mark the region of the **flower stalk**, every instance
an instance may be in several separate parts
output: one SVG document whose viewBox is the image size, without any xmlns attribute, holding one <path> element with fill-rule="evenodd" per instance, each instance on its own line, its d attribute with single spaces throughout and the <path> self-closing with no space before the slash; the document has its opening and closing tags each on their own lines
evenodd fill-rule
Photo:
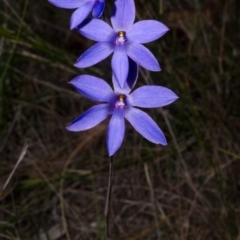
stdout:
<svg viewBox="0 0 240 240">
<path fill-rule="evenodd" d="M 112 156 L 108 159 L 110 159 L 109 164 L 109 170 L 108 187 L 106 201 L 104 214 L 106 219 L 105 233 L 106 237 L 107 240 L 110 240 L 110 216 L 111 198 L 112 194 L 113 176 L 113 156 Z"/>
</svg>

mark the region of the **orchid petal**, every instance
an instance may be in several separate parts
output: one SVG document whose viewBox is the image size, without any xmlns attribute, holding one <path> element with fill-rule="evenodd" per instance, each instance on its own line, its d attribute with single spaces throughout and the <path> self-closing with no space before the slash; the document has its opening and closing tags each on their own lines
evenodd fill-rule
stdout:
<svg viewBox="0 0 240 240">
<path fill-rule="evenodd" d="M 115 153 L 120 147 L 123 141 L 125 130 L 124 111 L 123 109 L 117 108 L 116 108 L 113 113 L 112 117 L 109 123 L 107 135 L 107 147 L 109 156 L 111 156 L 115 154 Z"/>
<path fill-rule="evenodd" d="M 110 25 L 103 21 L 98 19 L 91 19 L 90 21 L 88 20 L 84 21 L 82 24 L 77 27 L 78 32 L 89 39 L 99 42 L 109 42 L 113 39 L 116 34 L 113 30 Z"/>
<path fill-rule="evenodd" d="M 101 17 L 102 14 L 104 10 L 105 6 L 105 2 L 103 2 L 97 1 L 94 6 L 92 14 L 94 18 L 97 18 Z"/>
<path fill-rule="evenodd" d="M 138 133 L 140 133 L 143 137 L 152 142 L 158 144 L 167 145 L 167 142 L 165 137 L 163 133 L 152 118 L 147 114 L 139 109 L 135 108 L 132 107 L 128 112 L 127 110 L 125 116 L 127 120 L 128 120 Z"/>
<path fill-rule="evenodd" d="M 62 8 L 71 9 L 78 8 L 84 4 L 88 1 L 90 0 L 70 0 L 72 1 L 66 0 L 49 0 L 50 3 L 58 7 Z"/>
<path fill-rule="evenodd" d="M 92 10 L 93 6 L 94 6 L 94 2 L 93 1 L 90 1 L 86 2 L 86 3 L 76 10 L 74 12 L 71 17 L 70 25 L 70 29 L 74 29 L 75 28 L 84 21 Z"/>
<path fill-rule="evenodd" d="M 121 31 L 125 31 L 133 24 L 135 17 L 135 7 L 134 0 L 115 0 L 115 2 L 112 15 L 111 17 L 111 21 L 113 28 L 116 32 Z"/>
<path fill-rule="evenodd" d="M 117 81 L 115 76 L 114 75 L 113 73 L 112 75 L 112 80 L 114 92 L 118 93 L 122 93 L 122 89 L 119 84 L 118 81 Z"/>
<path fill-rule="evenodd" d="M 116 46 L 114 52 L 112 59 L 112 65 L 113 73 L 120 86 L 123 87 L 128 75 L 129 68 L 128 57 L 126 53 L 125 46 L 123 45 L 118 45 L 120 46 Z"/>
<path fill-rule="evenodd" d="M 111 43 L 105 42 L 100 42 L 96 44 L 82 54 L 74 65 L 75 67 L 82 68 L 89 67 L 99 62 L 107 57 L 114 51 L 114 47 Z"/>
<path fill-rule="evenodd" d="M 139 68 L 137 64 L 130 58 L 129 59 L 129 67 L 128 76 L 124 86 L 124 88 L 127 92 L 128 93 L 130 92 L 135 85 L 138 77 Z"/>
<path fill-rule="evenodd" d="M 169 30 L 165 25 L 158 21 L 152 20 L 146 20 L 144 21 L 140 21 L 132 25 L 130 29 L 129 29 L 127 33 L 127 37 L 128 41 L 138 43 L 147 43 L 155 40 L 161 37 L 162 36 Z"/>
<path fill-rule="evenodd" d="M 67 130 L 75 132 L 87 130 L 97 125 L 105 119 L 106 119 L 109 114 L 110 114 L 109 109 L 109 104 L 101 104 L 94 106 L 85 112 L 71 123 L 69 125 L 67 128 Z"/>
<path fill-rule="evenodd" d="M 127 94 L 131 91 L 135 84 L 137 80 L 138 74 L 139 71 L 138 66 L 132 59 L 128 58 L 129 65 L 129 69 L 127 79 L 125 83 L 123 88 L 121 88 L 114 75 L 113 73 L 112 80 L 114 88 L 114 91 L 118 93 L 122 93 Z"/>
<path fill-rule="evenodd" d="M 146 108 L 150 108 L 161 107 L 165 106 L 175 101 L 178 97 L 174 92 L 167 88 L 159 86 L 142 86 L 131 93 L 130 98 L 131 105 L 134 106 Z"/>
<path fill-rule="evenodd" d="M 151 71 L 160 71 L 160 67 L 157 60 L 154 56 L 147 48 L 140 44 L 136 43 L 131 43 L 126 45 L 126 50 L 129 57 L 141 66 Z"/>
<path fill-rule="evenodd" d="M 106 102 L 110 101 L 113 95 L 114 95 L 113 91 L 109 85 L 103 80 L 99 78 L 93 76 L 87 75 L 82 75 L 74 78 L 74 79 L 70 81 L 70 84 L 74 86 L 78 92 L 79 92 L 85 96 L 93 100 L 101 102 Z"/>
</svg>

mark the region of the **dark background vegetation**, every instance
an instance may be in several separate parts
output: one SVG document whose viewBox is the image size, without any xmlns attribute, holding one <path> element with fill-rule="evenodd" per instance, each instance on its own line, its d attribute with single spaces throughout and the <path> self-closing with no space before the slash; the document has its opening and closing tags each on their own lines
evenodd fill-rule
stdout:
<svg viewBox="0 0 240 240">
<path fill-rule="evenodd" d="M 152 144 L 145 140 L 128 125 L 123 145 L 114 158 L 114 181 L 111 212 L 111 235 L 114 240 L 137 240 L 141 239 L 172 240 L 240 240 L 240 80 L 240 19 L 240 4 L 238 0 L 180 0 L 160 1 L 136 0 L 137 12 L 137 19 L 156 19 L 163 22 L 171 29 L 164 37 L 147 45 L 158 59 L 162 68 L 161 72 L 154 73 L 141 69 L 138 84 L 156 84 L 168 87 L 179 95 L 179 100 L 163 109 L 154 109 L 148 111 L 165 133 L 169 143 L 167 147 Z M 0 137 L 0 188 L 0 239 L 29 240 L 71 240 L 104 239 L 104 207 L 106 198 L 109 160 L 106 153 L 105 144 L 107 121 L 91 130 L 79 133 L 66 132 L 65 126 L 81 113 L 94 104 L 72 89 L 68 83 L 74 76 L 85 73 L 101 77 L 111 82 L 110 58 L 90 68 L 84 69 L 75 69 L 73 64 L 80 55 L 94 43 L 74 32 L 69 30 L 69 18 L 72 11 L 57 8 L 49 4 L 47 0 L 36 1 L 24 0 L 2 0 L 0 10 Z M 104 18 L 109 19 L 110 8 L 113 1 L 108 1 Z M 6 188 L 2 189 L 14 167 L 16 170 Z M 20 164 L 15 165 L 20 157 Z"/>
</svg>

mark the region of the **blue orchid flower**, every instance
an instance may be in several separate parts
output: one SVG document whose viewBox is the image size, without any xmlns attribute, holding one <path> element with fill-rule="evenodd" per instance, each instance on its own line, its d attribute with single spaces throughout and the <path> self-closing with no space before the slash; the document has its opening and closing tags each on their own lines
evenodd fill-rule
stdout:
<svg viewBox="0 0 240 240">
<path fill-rule="evenodd" d="M 114 91 L 103 79 L 88 75 L 82 75 L 75 78 L 70 82 L 78 92 L 91 99 L 103 103 L 92 107 L 72 122 L 67 128 L 67 130 L 77 132 L 86 130 L 94 127 L 104 120 L 110 115 L 112 115 L 108 126 L 107 135 L 107 147 L 109 156 L 113 156 L 120 147 L 123 141 L 125 130 L 125 117 L 135 129 L 138 132 L 145 138 L 153 143 L 165 145 L 167 144 L 166 138 L 161 130 L 150 116 L 136 107 L 147 108 L 153 108 L 166 106 L 174 101 L 178 98 L 177 95 L 167 88 L 159 86 L 143 86 L 130 93 L 131 90 L 135 84 L 138 73 L 137 64 L 130 60 L 130 71 L 126 82 L 125 83 L 122 89 L 113 75 L 113 85 Z"/>
<path fill-rule="evenodd" d="M 149 50 L 141 44 L 143 43 L 147 43 L 157 39 L 164 35 L 169 29 L 159 21 L 151 20 L 140 21 L 134 24 L 135 14 L 135 6 L 133 0 L 116 0 L 114 11 L 111 17 L 111 21 L 113 28 L 104 21 L 97 19 L 91 19 L 93 20 L 83 22 L 78 28 L 79 33 L 90 39 L 99 42 L 93 46 L 81 55 L 75 64 L 76 67 L 82 68 L 89 67 L 99 62 L 109 56 L 113 51 L 114 53 L 112 59 L 112 68 L 115 76 L 121 87 L 123 87 L 125 80 L 126 82 L 128 71 L 128 57 L 129 57 L 141 66 L 152 71 L 160 71 L 160 67 L 157 60 Z"/>
<path fill-rule="evenodd" d="M 72 14 L 70 24 L 70 29 L 74 29 L 75 28 L 80 24 L 87 18 L 91 11 L 94 18 L 98 18 L 101 17 L 105 7 L 105 0 L 49 0 L 50 3 L 58 7 L 62 8 L 71 9 L 78 9 Z"/>
</svg>

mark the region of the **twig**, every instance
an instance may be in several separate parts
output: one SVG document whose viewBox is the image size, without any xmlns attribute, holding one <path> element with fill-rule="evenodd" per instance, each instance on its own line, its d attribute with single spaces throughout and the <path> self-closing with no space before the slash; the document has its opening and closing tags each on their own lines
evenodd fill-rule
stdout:
<svg viewBox="0 0 240 240">
<path fill-rule="evenodd" d="M 106 236 L 106 240 L 110 240 L 109 227 L 109 211 L 111 203 L 111 193 L 112 189 L 113 175 L 113 156 L 110 157 L 109 170 L 108 187 L 106 203 L 105 208 L 106 225 L 105 227 L 106 229 L 105 228 Z"/>
</svg>

